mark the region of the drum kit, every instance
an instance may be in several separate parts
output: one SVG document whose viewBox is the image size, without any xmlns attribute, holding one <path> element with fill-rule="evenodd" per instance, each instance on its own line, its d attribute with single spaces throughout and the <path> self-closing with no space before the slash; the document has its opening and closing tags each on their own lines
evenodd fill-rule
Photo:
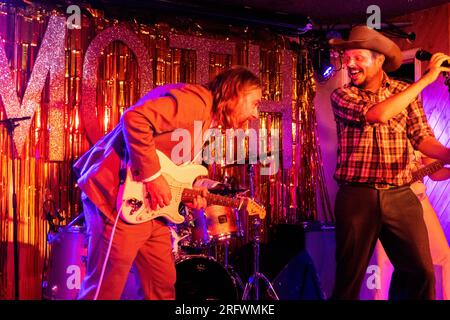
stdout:
<svg viewBox="0 0 450 320">
<path fill-rule="evenodd" d="M 176 263 L 177 278 L 176 285 L 176 299 L 183 300 L 225 300 L 237 300 L 244 288 L 241 278 L 228 262 L 228 248 L 231 240 L 241 238 L 244 234 L 238 209 L 214 205 L 201 210 L 191 209 L 187 210 L 185 223 L 171 227 L 172 239 L 172 245 Z M 219 247 L 224 247 L 223 259 L 218 259 L 217 254 Z"/>
<path fill-rule="evenodd" d="M 177 300 L 250 300 L 250 290 L 256 289 L 253 299 L 259 299 L 259 293 L 258 284 L 259 280 L 265 281 L 271 298 L 277 299 L 276 293 L 267 278 L 259 272 L 259 232 L 260 220 L 257 216 L 252 219 L 253 230 L 254 266 L 254 272 L 245 285 L 240 276 L 228 262 L 228 250 L 230 242 L 234 239 L 242 239 L 244 235 L 243 221 L 240 216 L 242 212 L 236 208 L 213 205 L 199 210 L 180 206 L 179 210 L 185 217 L 185 222 L 177 225 L 169 225 L 172 236 L 172 246 L 175 259 L 177 278 L 175 286 Z M 50 254 L 44 272 L 43 283 L 43 298 L 51 300 L 71 300 L 76 298 L 86 271 L 87 239 L 84 225 L 80 225 L 82 214 L 66 226 L 59 228 L 57 232 L 50 232 L 48 238 L 50 246 Z M 143 298 L 136 272 L 132 268 L 121 299 L 137 300 Z M 246 190 L 232 189 L 221 184 L 222 189 L 219 193 L 225 191 L 230 195 L 236 196 Z M 219 248 L 223 249 L 223 258 L 218 260 L 217 253 Z M 250 185 L 250 195 L 254 194 Z"/>
<path fill-rule="evenodd" d="M 252 236 L 253 258 L 253 271 L 245 285 L 238 273 L 228 262 L 228 251 L 230 240 L 242 238 L 244 234 L 244 228 L 239 211 L 235 208 L 220 206 L 210 206 L 203 210 L 189 210 L 185 216 L 185 224 L 177 225 L 172 230 L 173 248 L 176 259 L 177 280 L 176 285 L 176 299 L 183 300 L 216 300 L 220 299 L 237 300 L 260 300 L 260 291 L 259 282 L 264 282 L 266 295 L 270 300 L 280 300 L 271 283 L 264 274 L 259 271 L 260 239 L 260 231 L 261 221 L 257 214 L 248 217 L 252 218 L 248 227 Z M 234 197 L 249 193 L 250 199 L 254 199 L 254 165 L 248 164 L 247 169 L 249 177 L 249 190 L 236 188 L 225 182 L 208 191 Z M 216 249 L 220 246 L 224 247 L 223 261 L 219 262 L 217 258 L 211 255 L 211 249 Z M 240 164 L 234 163 L 227 166 L 235 166 Z"/>
<path fill-rule="evenodd" d="M 242 294 L 244 286 L 240 277 L 228 262 L 228 247 L 230 240 L 242 237 L 244 233 L 240 222 L 239 213 L 235 208 L 216 206 L 211 206 L 200 210 L 187 209 L 186 223 L 170 226 L 177 278 L 176 285 L 176 299 L 185 300 L 238 300 Z M 87 246 L 86 230 L 84 225 L 79 225 L 74 222 L 64 227 L 60 227 L 57 232 L 49 232 L 47 239 L 50 246 L 50 253 L 45 269 L 42 285 L 43 289 L 42 293 L 45 300 L 75 300 L 86 272 Z M 139 285 L 136 272 L 132 268 L 122 296 L 123 300 L 137 300 L 143 298 Z M 217 248 L 223 245 L 225 248 L 224 259 L 219 259 L 212 254 L 213 251 L 217 252 Z M 82 220 L 80 215 L 78 222 Z"/>
</svg>

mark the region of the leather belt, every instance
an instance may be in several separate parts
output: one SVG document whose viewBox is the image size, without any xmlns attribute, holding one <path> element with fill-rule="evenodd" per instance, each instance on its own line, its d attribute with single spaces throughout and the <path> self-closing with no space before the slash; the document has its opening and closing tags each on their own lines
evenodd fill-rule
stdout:
<svg viewBox="0 0 450 320">
<path fill-rule="evenodd" d="M 340 184 L 341 186 L 346 185 L 351 186 L 362 187 L 366 187 L 378 190 L 383 190 L 398 189 L 404 187 L 408 187 L 411 185 L 407 184 L 399 186 L 386 183 L 372 183 L 352 182 L 344 182 Z"/>
</svg>

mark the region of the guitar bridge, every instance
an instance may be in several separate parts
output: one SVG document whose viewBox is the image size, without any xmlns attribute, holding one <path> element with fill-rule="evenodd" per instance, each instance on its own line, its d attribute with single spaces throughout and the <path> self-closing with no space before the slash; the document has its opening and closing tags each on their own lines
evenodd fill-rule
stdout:
<svg viewBox="0 0 450 320">
<path fill-rule="evenodd" d="M 135 198 L 131 198 L 126 201 L 126 204 L 131 207 L 131 210 L 129 214 L 132 215 L 142 207 L 143 203 L 143 201 L 141 201 Z"/>
</svg>

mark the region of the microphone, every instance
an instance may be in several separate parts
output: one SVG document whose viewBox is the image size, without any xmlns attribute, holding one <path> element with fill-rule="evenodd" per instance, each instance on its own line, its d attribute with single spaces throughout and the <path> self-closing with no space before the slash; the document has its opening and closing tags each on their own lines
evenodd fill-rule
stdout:
<svg viewBox="0 0 450 320">
<path fill-rule="evenodd" d="M 413 32 L 411 32 L 407 34 L 406 39 L 410 41 L 411 42 L 416 40 L 416 34 Z"/>
<path fill-rule="evenodd" d="M 419 49 L 416 53 L 415 58 L 421 61 L 428 61 L 431 59 L 432 55 L 433 54 L 425 50 Z M 444 67 L 450 67 L 450 65 L 449 61 L 444 61 L 441 66 Z"/>
</svg>

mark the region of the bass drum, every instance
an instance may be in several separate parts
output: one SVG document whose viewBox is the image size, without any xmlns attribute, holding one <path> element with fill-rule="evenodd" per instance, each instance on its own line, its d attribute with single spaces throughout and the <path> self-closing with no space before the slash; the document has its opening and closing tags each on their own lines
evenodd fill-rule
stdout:
<svg viewBox="0 0 450 320">
<path fill-rule="evenodd" d="M 236 280 L 222 265 L 217 262 L 214 258 L 202 255 L 182 256 L 176 263 L 177 280 L 175 286 L 177 300 L 239 300 L 239 295 Z"/>
<path fill-rule="evenodd" d="M 50 246 L 50 251 L 48 267 L 45 273 L 43 284 L 43 299 L 48 300 L 73 300 L 77 297 L 81 284 L 86 272 L 87 240 L 84 227 L 76 226 L 71 227 L 59 230 L 56 234 L 49 234 L 48 239 Z"/>
<path fill-rule="evenodd" d="M 75 225 L 60 229 L 56 234 L 49 234 L 48 238 L 48 242 L 50 246 L 50 253 L 48 261 L 48 265 L 44 273 L 42 285 L 43 300 L 76 300 L 86 273 L 87 251 L 88 240 L 85 231 L 85 227 Z M 133 263 L 124 290 L 121 296 L 121 300 L 140 300 L 144 299 L 143 293 L 138 276 L 137 270 Z"/>
</svg>

